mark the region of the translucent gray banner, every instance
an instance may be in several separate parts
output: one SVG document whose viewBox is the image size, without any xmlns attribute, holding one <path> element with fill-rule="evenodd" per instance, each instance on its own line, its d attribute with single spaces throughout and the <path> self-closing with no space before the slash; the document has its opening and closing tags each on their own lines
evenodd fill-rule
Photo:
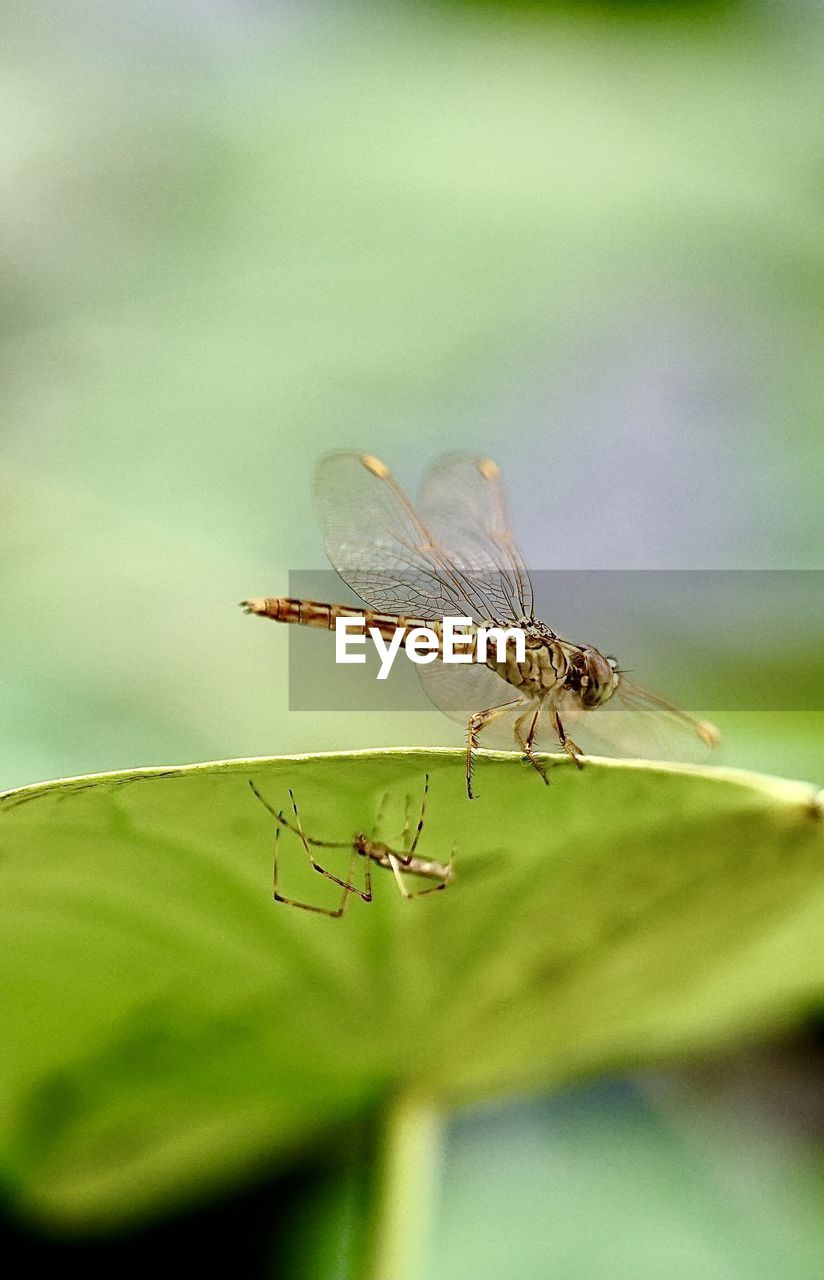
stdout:
<svg viewBox="0 0 824 1280">
<path fill-rule="evenodd" d="M 689 709 L 703 712 L 740 710 L 809 711 L 824 709 L 824 570 L 691 570 L 613 571 L 546 570 L 532 572 L 534 614 L 565 640 L 592 645 L 617 659 L 634 681 Z M 387 680 L 378 680 L 379 660 L 371 641 L 364 647 L 365 665 L 336 664 L 334 633 L 296 625 L 289 627 L 289 708 L 302 711 L 420 711 L 431 707 L 418 681 L 415 667 L 401 649 Z M 284 596 L 354 606 L 362 604 L 332 570 L 291 572 Z M 487 585 L 478 577 L 478 592 Z"/>
</svg>

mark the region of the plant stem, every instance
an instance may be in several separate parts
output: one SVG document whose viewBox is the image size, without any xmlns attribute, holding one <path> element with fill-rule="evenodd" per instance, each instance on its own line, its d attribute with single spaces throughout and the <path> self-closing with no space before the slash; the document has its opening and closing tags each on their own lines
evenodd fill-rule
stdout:
<svg viewBox="0 0 824 1280">
<path fill-rule="evenodd" d="M 368 1253 L 363 1280 L 421 1280 L 436 1193 L 440 1156 L 442 1121 L 441 1112 L 431 1099 L 409 1094 L 391 1100 L 385 1113 L 379 1143 L 378 1160 L 372 1200 Z"/>
</svg>

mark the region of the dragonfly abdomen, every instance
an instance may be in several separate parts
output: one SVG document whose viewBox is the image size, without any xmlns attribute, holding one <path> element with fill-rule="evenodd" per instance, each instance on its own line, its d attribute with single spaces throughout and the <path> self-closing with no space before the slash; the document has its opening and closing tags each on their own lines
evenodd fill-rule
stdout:
<svg viewBox="0 0 824 1280">
<path fill-rule="evenodd" d="M 375 628 L 384 639 L 390 639 L 399 628 L 405 635 L 414 628 L 427 626 L 440 637 L 440 623 L 411 618 L 404 615 L 384 614 L 351 606 L 331 604 L 296 598 L 278 597 L 254 599 L 242 602 L 247 613 L 286 623 L 313 627 L 335 631 L 337 618 L 351 618 L 361 620 L 366 628 Z"/>
<path fill-rule="evenodd" d="M 443 626 L 440 620 L 424 620 L 401 614 L 386 614 L 351 606 L 287 597 L 251 599 L 242 603 L 247 612 L 276 621 L 334 631 L 338 617 L 358 619 L 366 629 L 374 629 L 387 641 L 400 629 L 405 640 L 412 630 L 424 627 L 435 634 L 439 643 L 438 657 L 443 657 Z M 488 666 L 505 681 L 530 697 L 541 696 L 564 681 L 569 665 L 563 647 L 555 642 L 542 639 L 528 638 L 524 661 L 517 662 L 514 640 L 507 640 L 505 660 L 499 660 L 496 646 L 488 640 L 486 658 L 477 650 L 477 629 L 470 627 L 464 631 L 459 652 L 469 655 L 471 660 Z"/>
</svg>

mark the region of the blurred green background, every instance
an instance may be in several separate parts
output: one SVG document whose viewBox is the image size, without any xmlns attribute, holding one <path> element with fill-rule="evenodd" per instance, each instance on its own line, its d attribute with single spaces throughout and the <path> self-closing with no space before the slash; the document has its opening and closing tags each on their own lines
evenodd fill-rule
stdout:
<svg viewBox="0 0 824 1280">
<path fill-rule="evenodd" d="M 455 744 L 461 731 L 434 712 L 402 717 L 288 712 L 285 631 L 242 618 L 237 599 L 286 591 L 289 570 L 324 565 L 309 492 L 318 453 L 353 446 L 383 455 L 409 485 L 443 449 L 479 449 L 503 463 L 527 562 L 537 567 L 822 568 L 821 350 L 824 333 L 824 11 L 808 3 L 644 4 L 380 3 L 172 0 L 163 6 L 7 2 L 0 16 L 0 260 L 2 264 L 0 470 L 0 788 L 64 774 L 168 762 L 364 746 Z M 728 1079 L 708 1096 L 705 1074 L 604 1086 L 567 1099 L 460 1120 L 447 1152 L 434 1277 L 523 1276 L 812 1276 L 823 1223 L 815 1123 L 784 1124 L 802 1089 L 791 1071 L 747 1110 Z M 722 714 L 726 762 L 817 781 L 824 779 L 824 712 Z M 316 1168 L 276 1194 L 308 1206 L 326 1175 Z M 776 653 L 771 678 L 791 681 L 811 658 Z M 803 1079 L 818 1053 L 805 1042 L 791 1051 Z M 752 1080 L 778 1070 L 769 1055 L 752 1065 Z M 491 1192 L 507 1229 L 489 1230 Z"/>
</svg>

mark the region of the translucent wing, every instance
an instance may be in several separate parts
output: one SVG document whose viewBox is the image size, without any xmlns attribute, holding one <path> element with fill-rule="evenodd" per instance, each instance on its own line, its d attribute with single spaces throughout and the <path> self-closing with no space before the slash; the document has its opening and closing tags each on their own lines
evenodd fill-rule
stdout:
<svg viewBox="0 0 824 1280">
<path fill-rule="evenodd" d="M 369 455 L 345 453 L 326 456 L 317 466 L 315 478 L 316 509 L 329 559 L 344 581 L 373 609 L 431 620 L 448 614 L 471 617 L 479 622 L 508 620 L 512 613 L 499 614 L 500 573 L 494 566 L 492 575 L 476 574 L 469 565 L 468 544 L 464 547 L 464 566 L 450 543 L 449 530 L 444 526 L 443 539 L 428 525 L 384 464 Z M 492 563 L 482 557 L 483 534 L 478 532 L 478 558 L 486 565 Z"/>
<path fill-rule="evenodd" d="M 582 710 L 580 702 L 567 694 L 530 703 L 539 714 L 535 745 L 539 751 L 559 752 L 560 746 L 553 719 L 556 706 L 567 733 L 586 755 L 605 755 L 686 762 L 705 761 L 719 738 L 715 728 L 623 679 L 620 688 L 607 703 L 594 710 Z M 433 703 L 447 715 L 465 726 L 473 713 L 517 700 L 517 705 L 490 723 L 483 731 L 481 745 L 518 749 L 514 737 L 514 722 L 530 705 L 529 698 L 518 699 L 518 691 L 485 666 L 452 666 L 437 662 L 417 668 L 421 683 Z"/>
<path fill-rule="evenodd" d="M 531 584 L 521 555 L 512 537 L 500 468 L 490 459 L 464 454 L 449 454 L 435 461 L 425 477 L 419 506 L 422 517 L 439 542 L 449 548 L 454 564 L 469 574 L 480 577 L 493 615 L 503 620 L 517 620 L 532 616 L 533 600 Z"/>
<path fill-rule="evenodd" d="M 482 745 L 490 746 L 496 744 L 510 749 L 514 748 L 513 723 L 514 715 L 523 712 L 527 701 L 520 699 L 517 688 L 506 682 L 490 668 L 480 664 L 453 665 L 437 661 L 416 668 L 421 683 L 427 695 L 436 707 L 465 728 L 471 716 L 482 710 L 519 700 L 519 707 L 513 710 L 512 716 L 503 715 L 483 730 Z"/>
<path fill-rule="evenodd" d="M 583 710 L 578 701 L 562 694 L 556 703 L 567 733 L 585 753 L 684 762 L 695 762 L 708 759 L 711 750 L 720 740 L 717 730 L 709 722 L 699 720 L 622 677 L 621 684 L 611 699 L 597 709 Z"/>
</svg>

